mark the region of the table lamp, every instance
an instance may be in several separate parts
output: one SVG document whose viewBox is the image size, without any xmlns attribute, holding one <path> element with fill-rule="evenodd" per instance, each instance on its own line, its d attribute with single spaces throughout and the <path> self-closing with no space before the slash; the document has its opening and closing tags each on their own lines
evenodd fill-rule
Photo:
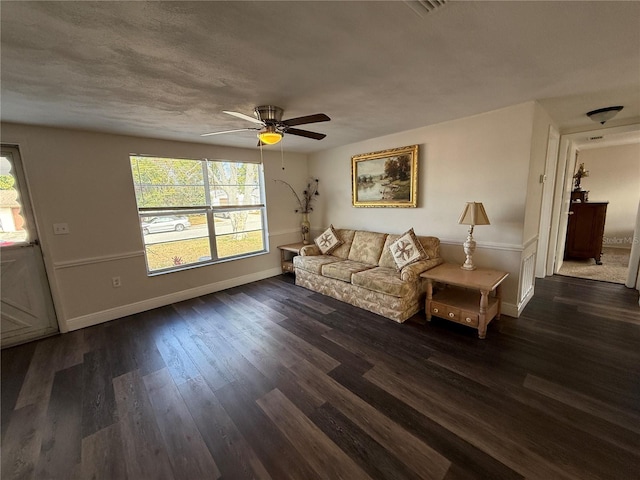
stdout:
<svg viewBox="0 0 640 480">
<path fill-rule="evenodd" d="M 477 268 L 473 265 L 472 256 L 476 247 L 476 243 L 473 237 L 473 230 L 475 225 L 489 225 L 490 223 L 485 210 L 481 202 L 467 202 L 465 207 L 459 219 L 459 224 L 470 225 L 467 238 L 463 245 L 465 256 L 466 254 L 466 259 L 461 268 L 465 270 L 474 270 Z"/>
</svg>

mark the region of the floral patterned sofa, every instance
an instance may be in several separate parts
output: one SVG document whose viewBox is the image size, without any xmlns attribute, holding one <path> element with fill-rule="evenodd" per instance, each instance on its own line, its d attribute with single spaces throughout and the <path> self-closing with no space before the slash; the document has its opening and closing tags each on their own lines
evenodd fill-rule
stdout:
<svg viewBox="0 0 640 480">
<path fill-rule="evenodd" d="M 416 261 L 399 269 L 390 247 L 396 245 L 400 235 L 345 229 L 335 229 L 336 235 L 343 243 L 328 254 L 322 254 L 318 245 L 314 244 L 303 247 L 299 256 L 294 257 L 293 262 L 295 268 L 296 284 L 303 287 L 354 305 L 401 323 L 423 308 L 427 281 L 420 277 L 421 273 L 442 263 L 440 255 L 440 242 L 438 238 L 429 236 L 415 236 L 423 248 L 427 258 Z"/>
</svg>

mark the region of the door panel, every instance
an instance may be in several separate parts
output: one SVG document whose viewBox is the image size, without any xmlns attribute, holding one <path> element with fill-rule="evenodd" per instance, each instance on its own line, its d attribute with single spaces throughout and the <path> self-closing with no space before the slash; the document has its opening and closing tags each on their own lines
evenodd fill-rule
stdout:
<svg viewBox="0 0 640 480">
<path fill-rule="evenodd" d="M 41 253 L 37 245 L 22 247 L 6 247 L 2 249 L 2 255 L 0 263 L 0 284 L 2 289 L 0 309 L 1 313 L 1 329 L 2 347 L 7 346 L 48 335 L 56 333 L 58 329 L 50 298 L 46 298 L 47 292 L 42 288 L 37 287 L 44 285 L 48 287 L 42 266 Z"/>
<path fill-rule="evenodd" d="M 56 333 L 58 327 L 41 251 L 38 240 L 19 154 L 16 148 L 3 146 L 0 162 L 0 340 L 2 348 Z"/>
</svg>

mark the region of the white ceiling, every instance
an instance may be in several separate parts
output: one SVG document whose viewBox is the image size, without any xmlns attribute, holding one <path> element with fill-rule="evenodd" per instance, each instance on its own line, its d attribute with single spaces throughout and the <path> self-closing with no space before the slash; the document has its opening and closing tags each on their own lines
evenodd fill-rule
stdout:
<svg viewBox="0 0 640 480">
<path fill-rule="evenodd" d="M 640 116 L 640 2 L 591 1 L 521 2 L 452 1 L 432 13 L 423 12 L 417 2 L 392 1 L 174 2 L 0 2 L 1 28 L 1 120 L 6 121 L 57 126 L 242 147 L 255 147 L 255 131 L 203 138 L 200 133 L 247 127 L 246 121 L 221 113 L 225 109 L 251 114 L 254 106 L 268 103 L 285 108 L 284 119 L 323 111 L 333 121 L 299 127 L 328 134 L 322 142 L 287 135 L 283 146 L 290 151 L 311 152 L 463 117 L 537 99 L 561 127 L 597 126 L 584 115 L 587 111 L 611 105 L 625 105 L 616 120 Z"/>
</svg>

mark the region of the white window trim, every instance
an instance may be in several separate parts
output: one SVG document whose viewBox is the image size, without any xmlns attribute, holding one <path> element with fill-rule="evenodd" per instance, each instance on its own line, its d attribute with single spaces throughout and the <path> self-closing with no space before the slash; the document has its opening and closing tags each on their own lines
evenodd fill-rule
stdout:
<svg viewBox="0 0 640 480">
<path fill-rule="evenodd" d="M 130 158 L 134 157 L 161 158 L 167 160 L 188 160 L 202 163 L 206 205 L 200 205 L 184 207 L 138 207 L 136 198 L 140 229 L 147 272 L 148 277 L 187 270 L 198 267 L 249 258 L 269 253 L 269 240 L 267 221 L 265 184 L 264 179 L 264 164 L 260 163 L 228 160 L 198 159 L 186 158 L 164 157 L 156 155 L 144 155 L 131 153 Z M 197 238 L 208 238 L 211 255 L 211 259 L 204 260 L 183 265 L 151 270 L 148 262 L 146 246 L 141 221 L 143 217 L 165 215 L 175 215 L 206 214 L 208 236 L 196 237 Z M 218 185 L 211 189 L 207 167 L 209 162 L 232 163 L 244 163 L 258 165 L 258 185 L 256 185 L 260 193 L 260 203 L 248 205 L 214 205 L 211 199 L 211 192 L 221 190 Z M 219 258 L 216 245 L 216 237 L 230 234 L 216 234 L 214 217 L 219 213 L 229 213 L 243 211 L 256 211 L 260 212 L 262 229 L 258 230 L 247 230 L 246 233 L 261 231 L 263 248 L 262 250 Z M 135 189 L 139 184 L 132 169 L 132 183 Z"/>
</svg>

